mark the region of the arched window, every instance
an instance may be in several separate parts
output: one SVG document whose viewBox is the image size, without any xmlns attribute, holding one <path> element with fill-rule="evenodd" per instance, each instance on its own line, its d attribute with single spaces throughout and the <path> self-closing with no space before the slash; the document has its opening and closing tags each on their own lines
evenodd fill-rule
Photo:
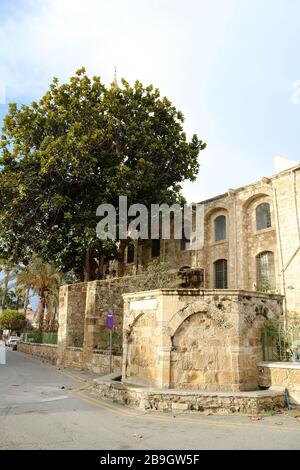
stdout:
<svg viewBox="0 0 300 470">
<path fill-rule="evenodd" d="M 219 259 L 221 260 L 217 260 L 214 264 L 214 268 L 215 288 L 218 289 L 227 289 L 227 260 L 223 259 Z"/>
<path fill-rule="evenodd" d="M 161 256 L 160 255 L 160 239 L 153 239 L 152 241 L 151 250 L 151 254 L 152 258 Z"/>
<path fill-rule="evenodd" d="M 260 230 L 265 229 L 271 227 L 271 221 L 270 204 L 268 203 L 262 203 L 256 207 L 256 226 L 257 230 Z"/>
<path fill-rule="evenodd" d="M 275 275 L 274 256 L 273 252 L 269 251 L 264 251 L 257 255 L 256 259 L 257 279 L 257 290 L 267 291 L 275 288 Z"/>
<path fill-rule="evenodd" d="M 128 245 L 127 250 L 127 263 L 130 264 L 128 263 L 133 263 L 134 261 L 134 246 L 135 245 L 132 244 Z"/>
<path fill-rule="evenodd" d="M 190 241 L 190 227 L 186 227 L 182 229 L 182 236 L 180 244 L 181 250 L 185 250 L 189 247 Z"/>
<path fill-rule="evenodd" d="M 214 225 L 215 241 L 219 241 L 227 239 L 226 238 L 226 217 L 223 215 L 219 215 L 214 221 Z"/>
</svg>

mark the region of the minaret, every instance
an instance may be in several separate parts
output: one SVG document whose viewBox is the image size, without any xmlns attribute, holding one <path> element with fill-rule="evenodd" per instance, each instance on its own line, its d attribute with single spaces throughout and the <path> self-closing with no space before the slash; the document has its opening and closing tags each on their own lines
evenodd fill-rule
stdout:
<svg viewBox="0 0 300 470">
<path fill-rule="evenodd" d="M 117 79 L 117 68 L 115 65 L 114 70 L 114 77 L 113 82 L 112 84 L 113 88 L 117 88 L 119 87 Z"/>
</svg>

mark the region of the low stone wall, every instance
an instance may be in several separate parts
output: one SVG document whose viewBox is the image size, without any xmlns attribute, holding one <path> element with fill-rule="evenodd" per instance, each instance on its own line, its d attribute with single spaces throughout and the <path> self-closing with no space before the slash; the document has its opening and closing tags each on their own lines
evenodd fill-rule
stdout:
<svg viewBox="0 0 300 470">
<path fill-rule="evenodd" d="M 109 354 L 104 351 L 95 350 L 92 356 L 92 360 L 87 364 L 85 364 L 85 368 L 92 372 L 100 375 L 104 375 L 109 373 Z M 84 367 L 83 362 L 83 348 L 67 347 L 65 354 L 65 359 L 64 366 L 72 368 L 80 369 Z M 122 356 L 113 355 L 112 362 L 112 366 L 113 372 L 121 372 L 122 360 Z"/>
<path fill-rule="evenodd" d="M 255 415 L 271 410 L 276 410 L 285 407 L 283 390 L 272 390 L 249 392 L 202 392 L 165 389 L 159 389 L 140 387 L 135 387 L 130 384 L 124 384 L 117 381 L 111 380 L 111 376 L 101 378 L 94 380 L 94 390 L 100 397 L 105 398 L 127 405 L 144 410 L 152 410 L 172 412 L 194 411 L 203 412 L 208 411 L 215 414 L 231 414 L 236 413 L 240 414 Z"/>
<path fill-rule="evenodd" d="M 261 362 L 258 364 L 259 378 L 259 385 L 265 387 L 280 387 L 287 388 L 292 402 L 300 404 L 300 363 L 282 362 Z"/>
<path fill-rule="evenodd" d="M 108 310 L 113 306 L 115 324 L 114 329 L 113 347 L 117 355 L 122 351 L 123 301 L 122 294 L 130 292 L 143 291 L 160 287 L 173 287 L 181 284 L 176 269 L 160 272 L 150 272 L 139 275 L 88 282 L 62 286 L 60 289 L 59 302 L 58 358 L 59 364 L 64 366 L 66 358 L 66 351 L 68 347 L 84 347 L 83 360 L 84 368 L 94 364 L 93 353 L 95 348 L 105 350 L 109 343 L 108 331 L 105 327 Z"/>
<path fill-rule="evenodd" d="M 96 374 L 103 375 L 109 373 L 109 367 L 110 361 L 109 354 L 106 352 L 98 351 L 94 351 L 91 362 L 87 364 L 89 370 Z M 119 373 L 121 374 L 122 364 L 122 356 L 113 355 L 112 360 L 112 372 Z"/>
<path fill-rule="evenodd" d="M 29 354 L 35 357 L 42 359 L 55 365 L 57 361 L 57 345 L 51 344 L 27 343 L 20 340 L 17 347 L 17 350 L 24 353 Z"/>
<path fill-rule="evenodd" d="M 25 353 L 44 360 L 54 365 L 57 365 L 57 345 L 50 344 L 28 343 L 21 341 L 18 344 L 18 351 Z M 85 368 L 92 372 L 101 375 L 109 374 L 109 354 L 105 352 L 95 350 L 92 356 L 91 362 L 85 365 Z M 83 369 L 83 349 L 76 347 L 67 347 L 65 354 L 65 360 L 64 367 L 79 369 Z M 112 366 L 113 372 L 121 372 L 122 357 L 113 355 Z"/>
<path fill-rule="evenodd" d="M 83 366 L 83 352 L 82 348 L 76 347 L 69 347 L 66 349 L 65 356 L 65 360 L 64 367 L 74 368 L 77 369 L 81 369 Z"/>
</svg>

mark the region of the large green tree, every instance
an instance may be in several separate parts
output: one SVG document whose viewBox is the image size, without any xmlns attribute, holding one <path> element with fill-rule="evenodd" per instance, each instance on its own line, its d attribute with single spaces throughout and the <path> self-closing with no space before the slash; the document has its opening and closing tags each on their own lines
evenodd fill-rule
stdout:
<svg viewBox="0 0 300 470">
<path fill-rule="evenodd" d="M 61 84 L 55 77 L 48 91 L 40 101 L 18 108 L 16 104 L 11 104 L 3 126 L 1 138 L 0 177 L 0 256 L 8 255 L 17 262 L 25 262 L 33 251 L 44 259 L 54 263 L 64 272 L 74 269 L 78 273 L 84 273 L 85 281 L 95 277 L 96 264 L 93 260 L 116 255 L 114 244 L 101 242 L 96 236 L 96 209 L 99 204 L 107 202 L 117 205 L 119 195 L 128 196 L 128 203 L 170 203 L 181 200 L 180 184 L 184 179 L 194 180 L 198 171 L 198 152 L 205 148 L 205 144 L 195 134 L 189 142 L 183 129 L 184 117 L 167 98 L 161 98 L 159 91 L 152 86 L 144 87 L 138 80 L 132 88 L 124 79 L 120 87 L 114 84 L 107 88 L 98 77 L 88 78 L 83 67 L 67 83 Z"/>
</svg>

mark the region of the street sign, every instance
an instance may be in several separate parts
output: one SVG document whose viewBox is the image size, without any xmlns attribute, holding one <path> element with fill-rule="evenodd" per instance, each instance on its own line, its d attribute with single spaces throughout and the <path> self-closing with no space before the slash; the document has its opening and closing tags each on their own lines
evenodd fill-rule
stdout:
<svg viewBox="0 0 300 470">
<path fill-rule="evenodd" d="M 109 339 L 109 350 L 110 360 L 110 364 L 109 369 L 111 374 L 112 372 L 112 330 L 114 325 L 114 321 L 113 310 L 111 306 L 108 311 L 107 317 L 106 320 L 106 327 L 110 330 Z"/>
<path fill-rule="evenodd" d="M 112 330 L 112 329 L 114 325 L 114 319 L 113 312 L 112 308 L 109 308 L 106 320 L 106 327 L 111 330 Z"/>
</svg>

